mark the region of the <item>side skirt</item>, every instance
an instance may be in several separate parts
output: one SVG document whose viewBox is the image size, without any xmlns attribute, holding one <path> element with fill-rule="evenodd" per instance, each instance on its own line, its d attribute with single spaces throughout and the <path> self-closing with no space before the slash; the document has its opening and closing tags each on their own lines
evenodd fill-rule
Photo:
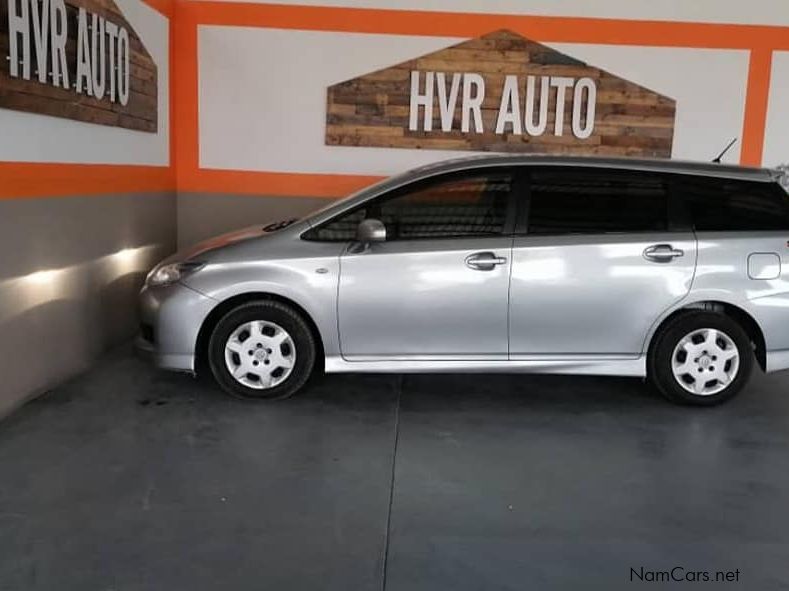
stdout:
<svg viewBox="0 0 789 591">
<path fill-rule="evenodd" d="M 602 358 L 597 356 L 557 358 L 536 358 L 505 360 L 490 360 L 392 359 L 367 359 L 350 361 L 337 356 L 326 357 L 324 370 L 329 373 L 346 373 L 350 372 L 369 373 L 529 373 L 583 375 L 600 375 L 642 377 L 646 377 L 646 355 L 635 358 Z"/>
<path fill-rule="evenodd" d="M 782 350 L 780 351 L 768 351 L 766 355 L 767 362 L 766 365 L 766 372 L 769 373 L 789 369 L 789 350 Z"/>
</svg>

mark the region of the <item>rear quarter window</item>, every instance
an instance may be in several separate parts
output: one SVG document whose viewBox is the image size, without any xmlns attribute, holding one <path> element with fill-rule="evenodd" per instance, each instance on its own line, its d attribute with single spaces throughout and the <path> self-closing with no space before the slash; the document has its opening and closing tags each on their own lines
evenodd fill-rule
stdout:
<svg viewBox="0 0 789 591">
<path fill-rule="evenodd" d="M 764 231 L 789 229 L 789 199 L 781 186 L 776 183 L 697 177 L 689 177 L 678 180 L 675 186 L 684 202 L 696 231 Z"/>
</svg>

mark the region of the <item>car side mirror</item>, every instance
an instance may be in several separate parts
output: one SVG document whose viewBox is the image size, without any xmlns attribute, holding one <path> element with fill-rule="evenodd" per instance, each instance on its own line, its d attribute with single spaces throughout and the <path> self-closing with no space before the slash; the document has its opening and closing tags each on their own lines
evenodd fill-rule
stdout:
<svg viewBox="0 0 789 591">
<path fill-rule="evenodd" d="M 386 229 L 384 224 L 380 220 L 373 218 L 368 218 L 359 223 L 356 236 L 357 241 L 365 245 L 375 242 L 384 242 L 386 239 Z"/>
</svg>

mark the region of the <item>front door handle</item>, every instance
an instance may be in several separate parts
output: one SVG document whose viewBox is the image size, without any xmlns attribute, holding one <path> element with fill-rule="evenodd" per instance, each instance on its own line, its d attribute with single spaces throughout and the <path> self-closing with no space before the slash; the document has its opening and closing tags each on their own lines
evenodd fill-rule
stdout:
<svg viewBox="0 0 789 591">
<path fill-rule="evenodd" d="M 665 263 L 671 262 L 674 259 L 684 256 L 684 251 L 680 249 L 675 249 L 671 244 L 659 244 L 646 248 L 643 254 L 644 258 L 652 262 Z"/>
<path fill-rule="evenodd" d="M 476 270 L 488 271 L 493 270 L 495 266 L 504 264 L 507 262 L 507 258 L 497 256 L 492 252 L 480 252 L 467 256 L 464 263 L 470 268 Z"/>
</svg>

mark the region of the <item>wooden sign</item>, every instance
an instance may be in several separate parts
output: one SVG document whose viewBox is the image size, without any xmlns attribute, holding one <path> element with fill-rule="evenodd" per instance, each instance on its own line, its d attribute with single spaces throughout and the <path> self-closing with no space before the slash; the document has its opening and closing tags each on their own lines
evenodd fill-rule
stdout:
<svg viewBox="0 0 789 591">
<path fill-rule="evenodd" d="M 140 39 L 113 0 L 0 0 L 0 107 L 147 132 L 156 132 L 158 127 L 158 94 L 157 67 Z"/>
<path fill-rule="evenodd" d="M 655 157 L 671 157 L 676 107 L 675 100 L 506 30 L 495 32 L 397 65 L 333 85 L 327 91 L 326 145 L 402 148 Z"/>
</svg>

